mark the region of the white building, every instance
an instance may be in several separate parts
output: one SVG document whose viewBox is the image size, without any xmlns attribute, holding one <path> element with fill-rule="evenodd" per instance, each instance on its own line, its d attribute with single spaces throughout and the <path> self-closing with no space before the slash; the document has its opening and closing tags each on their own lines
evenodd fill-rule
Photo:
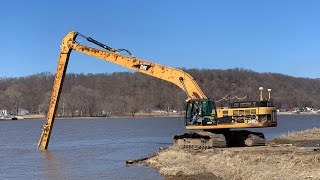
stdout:
<svg viewBox="0 0 320 180">
<path fill-rule="evenodd" d="M 20 108 L 18 111 L 18 115 L 24 115 L 29 114 L 29 111 L 25 109 Z"/>
<path fill-rule="evenodd" d="M 0 110 L 0 116 L 8 116 L 8 111 L 3 109 L 4 110 Z"/>
</svg>

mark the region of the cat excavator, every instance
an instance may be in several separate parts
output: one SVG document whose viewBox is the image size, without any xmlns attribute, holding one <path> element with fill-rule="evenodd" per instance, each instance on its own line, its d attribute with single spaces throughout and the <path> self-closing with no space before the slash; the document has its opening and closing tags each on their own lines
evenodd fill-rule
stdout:
<svg viewBox="0 0 320 180">
<path fill-rule="evenodd" d="M 187 97 L 186 103 L 185 124 L 187 130 L 204 130 L 202 131 L 191 132 L 174 136 L 173 141 L 174 146 L 182 148 L 210 148 L 231 146 L 238 145 L 253 146 L 264 145 L 265 139 L 262 133 L 253 132 L 246 130 L 231 130 L 242 128 L 258 128 L 273 127 L 277 125 L 277 121 L 276 110 L 270 97 L 271 89 L 268 89 L 268 98 L 264 99 L 262 95 L 263 87 L 260 88 L 260 99 L 256 101 L 245 101 L 233 102 L 227 107 L 216 107 L 215 100 L 206 96 L 191 75 L 181 70 L 136 58 L 126 49 L 115 49 L 84 35 L 74 31 L 70 31 L 63 39 L 60 48 L 60 53 L 57 70 L 55 76 L 51 98 L 47 116 L 47 121 L 42 128 L 42 133 L 37 147 L 42 150 L 46 150 L 48 146 L 53 126 L 64 79 L 65 77 L 70 54 L 73 50 L 94 57 L 155 77 L 175 84 L 185 92 Z M 84 45 L 76 41 L 77 36 L 83 38 L 99 47 L 97 48 Z M 128 54 L 124 56 L 123 52 Z"/>
</svg>

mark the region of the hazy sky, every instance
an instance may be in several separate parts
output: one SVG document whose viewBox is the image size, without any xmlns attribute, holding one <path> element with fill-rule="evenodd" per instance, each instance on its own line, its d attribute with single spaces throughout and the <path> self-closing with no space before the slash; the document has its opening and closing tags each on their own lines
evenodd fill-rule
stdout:
<svg viewBox="0 0 320 180">
<path fill-rule="evenodd" d="M 114 48 L 127 48 L 138 58 L 174 67 L 218 69 L 226 69 L 240 67 L 259 72 L 274 72 L 299 77 L 320 78 L 320 1 L 314 0 L 303 1 L 287 0 L 250 1 L 246 0 L 222 1 L 195 1 L 179 0 L 141 1 L 137 0 L 115 1 L 70 1 L 57 0 L 51 1 L 36 1 L 12 0 L 1 2 L 0 13 L 1 20 L 0 31 L 0 60 L 1 64 L 0 77 L 18 77 L 43 72 L 55 72 L 57 65 L 60 44 L 62 39 L 69 31 L 74 30 L 91 37 Z M 73 51 L 67 72 L 80 73 L 100 73 L 122 71 L 127 71 L 126 69 Z"/>
</svg>

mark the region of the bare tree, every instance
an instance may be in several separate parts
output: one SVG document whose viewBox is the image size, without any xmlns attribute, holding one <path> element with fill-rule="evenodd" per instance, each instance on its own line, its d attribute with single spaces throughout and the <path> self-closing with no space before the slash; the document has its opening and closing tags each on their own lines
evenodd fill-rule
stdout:
<svg viewBox="0 0 320 180">
<path fill-rule="evenodd" d="M 58 111 L 59 115 L 70 116 L 97 116 L 101 115 L 103 111 L 117 115 L 133 115 L 140 111 L 149 113 L 153 110 L 159 109 L 164 110 L 176 110 L 180 111 L 184 110 L 183 104 L 186 97 L 185 93 L 175 85 L 140 73 L 119 72 L 110 74 L 67 74 L 65 80 Z M 272 98 L 278 108 L 289 109 L 295 107 L 306 106 L 311 107 L 320 108 L 320 81 L 316 79 L 290 77 L 286 75 L 271 73 L 258 73 L 245 69 L 238 68 L 234 69 L 223 70 L 201 69 L 182 69 L 192 75 L 201 88 L 208 97 L 218 100 L 227 95 L 242 97 L 247 95 L 247 100 L 258 100 L 259 96 L 258 87 L 262 86 L 273 89 L 272 94 Z M 14 114 L 18 113 L 19 108 L 24 108 L 34 113 L 47 113 L 53 84 L 54 75 L 49 73 L 42 73 L 19 78 L 0 78 L 0 109 L 6 109 Z"/>
<path fill-rule="evenodd" d="M 21 86 L 17 85 L 13 85 L 9 87 L 8 87 L 4 93 L 6 100 L 8 106 L 11 113 L 18 115 L 19 114 L 19 110 L 21 103 L 22 99 Z"/>
</svg>

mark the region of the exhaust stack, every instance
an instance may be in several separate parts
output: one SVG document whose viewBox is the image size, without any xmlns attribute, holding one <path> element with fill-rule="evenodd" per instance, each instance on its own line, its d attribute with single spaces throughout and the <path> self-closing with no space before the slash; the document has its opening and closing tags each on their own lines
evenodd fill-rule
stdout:
<svg viewBox="0 0 320 180">
<path fill-rule="evenodd" d="M 268 101 L 270 101 L 271 97 L 271 89 L 267 89 L 268 91 Z"/>
<path fill-rule="evenodd" d="M 260 95 L 260 101 L 263 101 L 263 87 L 259 87 Z"/>
</svg>

